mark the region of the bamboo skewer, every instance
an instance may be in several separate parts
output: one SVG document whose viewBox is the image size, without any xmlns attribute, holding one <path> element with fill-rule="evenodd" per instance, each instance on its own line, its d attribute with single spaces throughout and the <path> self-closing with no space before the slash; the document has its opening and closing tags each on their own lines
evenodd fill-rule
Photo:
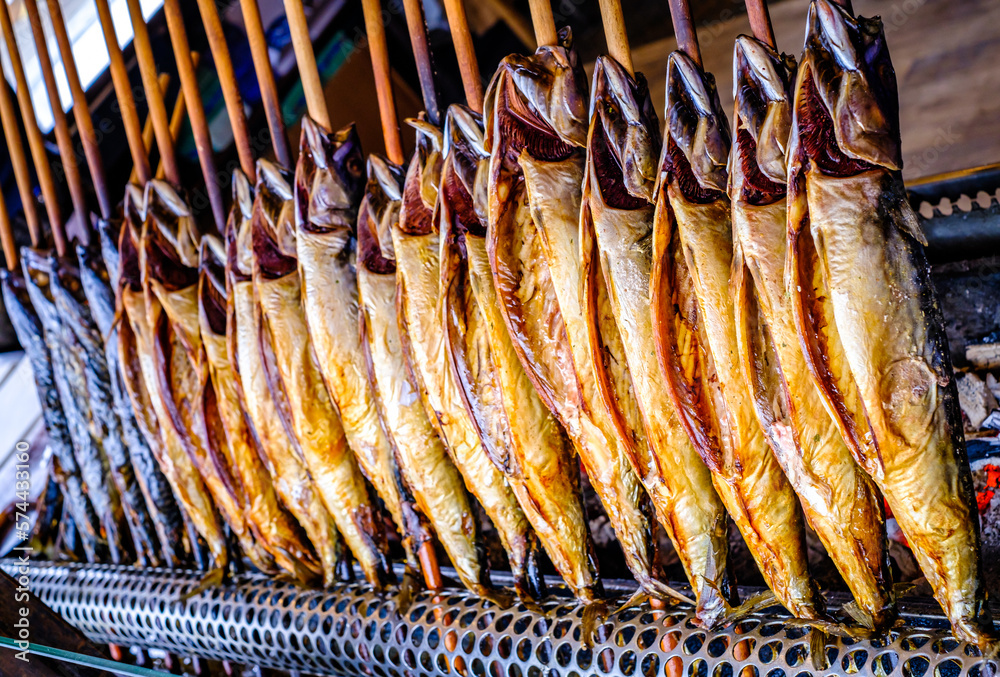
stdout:
<svg viewBox="0 0 1000 677">
<path fill-rule="evenodd" d="M 267 41 L 256 0 L 240 0 L 246 30 L 259 87 L 273 146 L 278 163 L 286 167 L 292 167 L 292 155 L 282 114 L 280 101 L 268 51 Z"/>
<path fill-rule="evenodd" d="M 154 140 L 154 135 L 151 116 L 148 115 L 142 128 L 142 143 L 147 155 L 152 151 L 152 147 Z M 170 77 L 169 73 L 160 73 L 158 80 L 158 85 L 165 96 L 170 81 Z M 138 164 L 133 156 L 134 165 L 129 180 L 130 183 L 141 183 L 138 176 Z"/>
<path fill-rule="evenodd" d="M 482 113 L 483 105 L 484 89 L 465 7 L 463 0 L 444 0 L 445 8 L 453 40 L 468 106 L 477 112 Z"/>
<path fill-rule="evenodd" d="M 60 257 L 65 255 L 66 246 L 62 214 L 55 182 L 30 96 L 30 92 L 17 45 L 6 1 L 0 3 L 0 24 L 15 77 L 17 98 L 37 176 L 53 235 L 56 251 Z M 41 242 L 40 231 L 37 242 Z"/>
<path fill-rule="evenodd" d="M 529 0 L 532 24 L 534 29 L 536 42 L 539 47 L 547 45 L 553 45 L 557 43 L 558 37 L 557 31 L 551 7 L 550 0 Z"/>
<path fill-rule="evenodd" d="M 434 79 L 434 69 L 432 57 L 429 47 L 425 21 L 421 0 L 403 0 L 405 18 L 407 23 L 410 40 L 416 63 L 425 112 L 428 121 L 435 125 L 440 126 L 441 122 L 441 114 Z"/>
<path fill-rule="evenodd" d="M 91 226 L 88 206 L 74 146 L 59 94 L 53 65 L 49 54 L 47 42 L 36 0 L 25 0 L 24 4 L 34 40 L 40 69 L 46 90 L 54 122 L 54 130 L 66 181 L 70 193 L 74 211 L 82 223 L 82 238 L 85 245 L 89 242 Z"/>
<path fill-rule="evenodd" d="M 755 37 L 772 48 L 776 49 L 776 42 L 770 18 L 766 0 L 746 0 L 746 7 L 752 31 Z"/>
<path fill-rule="evenodd" d="M 678 49 L 684 52 L 700 67 L 702 66 L 702 58 L 688 0 L 668 0 Z"/>
<path fill-rule="evenodd" d="M 627 70 L 629 74 L 634 76 L 634 67 L 629 46 L 620 0 L 600 0 L 600 7 L 603 25 L 607 43 L 609 55 Z"/>
<path fill-rule="evenodd" d="M 310 117 L 328 132 L 332 125 L 312 44 L 302 0 L 283 0 L 296 59 Z"/>
<path fill-rule="evenodd" d="M 169 128 L 170 128 L 171 136 L 175 143 L 179 137 L 185 117 L 186 108 L 186 104 L 183 91 L 179 91 L 177 96 L 171 116 Z M 155 178 L 162 180 L 165 175 L 165 169 L 161 161 L 157 168 Z M 200 55 L 196 52 L 192 52 L 192 61 L 196 68 L 200 60 Z M 167 88 L 164 87 L 164 93 Z"/>
<path fill-rule="evenodd" d="M 18 264 L 17 250 L 13 232 L 12 224 L 2 192 L 0 192 L 0 241 L 4 253 L 7 270 L 12 272 L 17 270 Z"/>
<path fill-rule="evenodd" d="M 391 69 L 389 63 L 385 29 L 382 20 L 380 0 L 362 0 L 364 16 L 376 87 L 381 121 L 387 156 L 393 163 L 402 165 L 405 161 L 391 79 Z M 289 0 L 293 3 L 299 0 Z"/>
<path fill-rule="evenodd" d="M 225 37 L 223 27 L 215 0 L 198 0 L 198 5 L 218 75 L 235 141 L 241 167 L 252 183 L 256 181 L 255 161 L 249 138 L 246 118 L 233 64 Z"/>
<path fill-rule="evenodd" d="M 80 79 L 63 15 L 58 0 L 48 0 L 47 4 L 52 26 L 58 45 L 64 70 L 68 81 L 73 101 L 73 112 L 98 202 L 100 214 L 103 219 L 110 219 L 113 207 L 108 190 L 104 165 L 102 159 L 87 97 Z"/>
<path fill-rule="evenodd" d="M 184 95 L 188 118 L 190 122 L 209 200 L 216 227 L 220 233 L 225 230 L 226 216 L 225 206 L 222 190 L 216 170 L 214 154 L 210 132 L 198 84 L 196 69 L 191 58 L 191 53 L 179 0 L 164 0 L 164 12 L 176 62 L 181 86 Z"/>
<path fill-rule="evenodd" d="M 41 226 L 37 206 L 33 192 L 30 171 L 20 133 L 17 115 L 6 80 L 0 83 L 0 115 L 12 166 L 31 240 L 33 246 L 37 247 L 41 239 Z"/>
</svg>

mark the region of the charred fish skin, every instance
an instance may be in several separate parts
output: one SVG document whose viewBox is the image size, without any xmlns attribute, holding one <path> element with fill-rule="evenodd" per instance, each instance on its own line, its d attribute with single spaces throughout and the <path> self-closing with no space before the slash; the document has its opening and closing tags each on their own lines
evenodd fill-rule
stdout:
<svg viewBox="0 0 1000 677">
<path fill-rule="evenodd" d="M 440 276 L 440 233 L 436 227 L 434 212 L 438 198 L 442 162 L 441 153 L 443 140 L 441 129 L 422 121 L 412 121 L 418 132 L 417 151 L 407 171 L 399 220 L 391 229 L 396 265 L 398 319 L 404 354 L 428 416 L 462 476 L 470 493 L 477 498 L 496 528 L 510 564 L 518 593 L 531 597 L 540 592 L 532 589 L 529 573 L 533 566 L 533 551 L 537 544 L 523 511 L 500 470 L 494 465 L 483 446 L 474 423 L 464 406 L 459 389 L 447 362 Z"/>
<path fill-rule="evenodd" d="M 109 477 L 109 470 L 100 439 L 92 419 L 93 413 L 90 406 L 84 351 L 75 335 L 60 315 L 51 288 L 52 279 L 59 274 L 60 264 L 52 254 L 38 250 L 26 248 L 22 250 L 22 265 L 29 297 L 41 321 L 52 360 L 56 383 L 84 486 L 99 521 L 102 535 L 107 544 L 109 557 L 113 563 L 122 563 L 127 554 L 123 548 L 121 528 L 124 520 L 117 492 Z"/>
<path fill-rule="evenodd" d="M 357 253 L 356 223 L 358 206 L 364 190 L 365 168 L 359 140 L 354 125 L 330 135 L 307 116 L 303 120 L 299 159 L 295 173 L 295 207 L 296 251 L 302 286 L 303 302 L 310 336 L 324 381 L 341 419 L 348 442 L 365 476 L 382 499 L 401 534 L 405 529 L 391 445 L 378 415 L 374 393 L 368 380 L 360 334 L 356 263 Z M 407 556 L 413 564 L 413 552 Z"/>
<path fill-rule="evenodd" d="M 510 56 L 503 61 L 488 90 L 485 103 L 486 147 L 490 153 L 487 249 L 504 320 L 521 361 L 541 399 L 565 428 L 606 510 L 631 571 L 645 591 L 661 597 L 672 594 L 656 572 L 649 501 L 628 459 L 629 447 L 647 440 L 627 439 L 602 404 L 595 371 L 583 284 L 579 223 L 587 128 L 587 82 L 567 29 L 561 31 L 559 45 L 540 47 L 532 57 Z"/>
<path fill-rule="evenodd" d="M 591 539 L 583 507 L 578 466 L 564 431 L 540 399 L 519 360 L 502 317 L 486 249 L 486 195 L 490 156 L 484 148 L 482 117 L 463 106 L 453 105 L 446 112 L 440 206 L 441 258 L 441 284 L 448 356 L 470 417 L 476 424 L 485 449 L 506 477 L 534 531 L 553 564 L 576 597 L 586 602 L 600 598 L 602 591 Z"/>
<path fill-rule="evenodd" d="M 815 0 L 810 4 L 804 53 L 795 84 L 789 175 L 788 267 L 800 337 L 816 382 L 840 422 L 857 461 L 881 490 L 959 640 L 977 643 L 985 651 L 994 652 L 998 643 L 987 605 L 981 567 L 979 526 L 942 314 L 936 299 L 924 250 L 926 243 L 903 189 L 896 82 L 880 20 L 854 17 L 828 0 Z M 828 343 L 816 342 L 815 316 L 831 313 L 843 356 L 832 355 Z M 824 309 L 816 311 L 808 270 L 817 266 L 828 293 Z M 859 400 L 856 408 L 837 392 L 837 380 L 848 380 Z M 859 414 L 871 424 L 868 432 L 855 425 Z"/>
<path fill-rule="evenodd" d="M 254 198 L 252 185 L 242 171 L 233 174 L 233 202 L 226 233 L 226 325 L 228 352 L 238 397 L 244 405 L 249 427 L 279 498 L 303 529 L 315 551 L 319 565 L 318 570 L 305 559 L 306 566 L 316 573 L 321 573 L 324 587 L 336 584 L 339 541 L 337 530 L 303 461 L 297 440 L 286 431 L 277 403 L 270 393 L 264 351 L 270 351 L 270 342 L 266 341 L 260 313 L 254 297 L 252 277 L 253 259 L 251 226 Z M 273 363 L 271 354 L 266 359 Z"/>
<path fill-rule="evenodd" d="M 784 274 L 786 254 L 786 161 L 784 153 L 791 128 L 791 83 L 796 69 L 793 61 L 751 37 L 737 37 L 734 61 L 734 86 L 736 106 L 730 180 L 735 247 L 733 293 L 739 351 L 744 377 L 759 422 L 791 484 L 801 500 L 806 517 L 854 595 L 855 600 L 875 630 L 884 631 L 896 618 L 881 496 L 871 479 L 858 467 L 813 382 L 800 342 Z"/>
<path fill-rule="evenodd" d="M 727 576 L 728 533 L 726 511 L 713 485 L 711 474 L 687 436 L 661 374 L 657 358 L 650 297 L 653 256 L 654 193 L 661 142 L 659 124 L 642 74 L 633 78 L 611 57 L 599 57 L 595 68 L 581 224 L 581 239 L 596 238 L 598 261 L 592 262 L 606 282 L 611 309 L 617 326 L 650 447 L 636 445 L 632 463 L 672 541 L 698 597 L 698 619 L 709 628 L 721 619 L 728 599 L 723 592 L 732 586 Z M 593 333 L 600 333 L 597 311 L 591 317 Z M 609 411 L 615 407 L 616 398 L 607 398 Z M 602 346 L 594 341 L 595 351 Z"/>
<path fill-rule="evenodd" d="M 104 555 L 104 547 L 100 542 L 100 523 L 86 493 L 74 452 L 67 419 L 62 407 L 55 366 L 41 321 L 33 308 L 22 272 L 4 270 L 0 272 L 4 305 L 21 346 L 30 362 L 50 445 L 62 472 L 66 509 L 77 525 L 85 556 L 88 561 L 99 561 Z"/>
<path fill-rule="evenodd" d="M 478 543 L 479 526 L 463 481 L 422 404 L 417 387 L 412 381 L 403 356 L 396 306 L 396 265 L 379 245 L 378 232 L 388 233 L 399 218 L 404 176 L 402 169 L 381 156 L 371 155 L 368 162 L 368 185 L 359 211 L 358 232 L 358 287 L 366 365 L 381 419 L 392 444 L 403 491 L 401 495 L 403 513 L 411 525 L 403 536 L 420 540 L 409 548 L 416 552 L 422 543 L 436 535 L 451 561 L 461 582 L 470 590 L 479 594 L 489 593 L 490 583 L 485 553 Z"/>
<path fill-rule="evenodd" d="M 327 390 L 308 334 L 296 254 L 293 193 L 288 173 L 263 159 L 258 162 L 258 178 L 252 223 L 253 269 L 253 290 L 273 352 L 276 377 L 269 379 L 272 396 L 286 398 L 286 425 L 297 439 L 306 465 L 326 506 L 347 546 L 355 556 L 370 583 L 379 589 L 392 579 L 387 560 L 387 543 L 381 518 L 351 450 L 338 414 Z"/>
<path fill-rule="evenodd" d="M 659 178 L 655 241 L 669 244 L 663 256 L 672 264 L 680 253 L 685 262 L 696 307 L 696 326 L 687 328 L 689 340 L 698 340 L 702 371 L 699 382 L 690 381 L 682 366 L 668 364 L 665 373 L 679 410 L 693 443 L 710 469 L 718 493 L 740 531 L 767 582 L 783 605 L 796 617 L 814 619 L 823 614 L 823 601 L 808 572 L 803 518 L 799 502 L 758 423 L 742 375 L 738 356 L 734 309 L 729 287 L 733 247 L 730 203 L 726 193 L 730 135 L 727 119 L 721 108 L 713 80 L 683 52 L 674 52 L 669 57 L 667 75 L 667 130 Z M 685 347 L 676 343 L 660 352 L 669 362 L 685 352 Z M 658 309 L 675 290 L 660 291 Z M 668 322 L 657 323 L 669 331 Z"/>
</svg>

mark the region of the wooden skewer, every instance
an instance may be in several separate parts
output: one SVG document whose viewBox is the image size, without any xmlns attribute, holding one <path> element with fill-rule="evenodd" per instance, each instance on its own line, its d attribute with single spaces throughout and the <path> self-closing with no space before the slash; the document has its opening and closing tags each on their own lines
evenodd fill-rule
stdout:
<svg viewBox="0 0 1000 677">
<path fill-rule="evenodd" d="M 179 137 L 185 118 L 186 107 L 184 95 L 183 91 L 179 91 L 177 96 L 172 113 L 170 123 L 170 128 L 171 136 L 175 143 Z M 156 178 L 162 180 L 165 175 L 165 169 L 161 161 L 157 167 Z M 200 55 L 196 52 L 192 52 L 192 61 L 196 67 L 200 60 Z"/>
<path fill-rule="evenodd" d="M 151 152 L 154 140 L 154 134 L 151 117 L 148 114 L 142 129 L 142 142 L 147 155 Z M 158 85 L 165 96 L 169 85 L 170 77 L 169 73 L 160 73 L 158 80 Z M 141 183 L 138 176 L 138 167 L 134 165 L 129 180 L 130 183 Z"/>
<path fill-rule="evenodd" d="M 13 271 L 17 270 L 18 264 L 18 260 L 16 244 L 13 233 L 12 223 L 10 217 L 2 191 L 0 191 L 0 242 L 4 253 L 6 266 L 8 271 Z"/>
<path fill-rule="evenodd" d="M 215 0 L 198 0 L 198 5 L 218 75 L 235 141 L 241 167 L 252 183 L 256 181 L 255 161 L 248 132 L 242 97 L 239 90 L 230 52 L 226 41 L 223 27 Z"/>
<path fill-rule="evenodd" d="M 66 244 L 63 228 L 63 220 L 57 191 L 51 168 L 30 96 L 30 92 L 17 45 L 6 2 L 0 2 L 0 24 L 15 77 L 17 98 L 31 153 L 53 235 L 57 253 L 60 257 L 65 255 Z"/>
<path fill-rule="evenodd" d="M 209 128 L 198 84 L 196 70 L 191 58 L 191 53 L 179 0 L 164 0 L 164 11 L 182 89 L 208 196 L 213 216 L 219 233 L 225 230 L 226 216 L 225 206 L 222 190 L 216 170 L 214 152 Z"/>
<path fill-rule="evenodd" d="M 669 5 L 678 48 L 690 57 L 698 66 L 702 66 L 702 58 L 688 0 L 669 0 Z"/>
<path fill-rule="evenodd" d="M 89 105 L 86 94 L 80 79 L 66 26 L 58 0 L 48 0 L 47 4 L 53 30 L 58 44 L 63 66 L 69 85 L 73 101 L 73 112 L 98 202 L 101 218 L 107 219 L 111 218 L 113 207 L 107 184 L 105 170 L 101 155 Z"/>
<path fill-rule="evenodd" d="M 261 18 L 257 0 L 241 0 L 243 17 L 259 87 L 277 162 L 286 167 L 291 167 L 293 159 L 282 114 L 280 101 L 268 51 L 267 41 Z"/>
<path fill-rule="evenodd" d="M 149 111 L 161 159 L 165 167 L 167 180 L 178 187 L 181 183 L 180 173 L 169 128 L 169 120 L 163 96 L 159 90 L 157 70 L 148 31 L 142 12 L 139 0 L 127 0 L 134 36 L 133 43 Z M 96 0 L 100 4 L 106 4 L 108 0 Z"/>
<path fill-rule="evenodd" d="M 32 189 L 32 181 L 29 167 L 21 137 L 15 108 L 7 82 L 0 82 L 0 117 L 22 205 L 23 212 L 28 226 L 32 246 L 37 247 L 41 239 L 41 226 L 36 202 Z"/>
<path fill-rule="evenodd" d="M 143 141 L 143 134 L 127 70 L 114 27 L 108 0 L 95 0 L 99 18 L 109 55 L 110 70 L 133 162 L 134 182 L 143 185 L 152 178 L 148 147 Z M 147 124 L 152 125 L 153 115 L 149 114 Z"/>
<path fill-rule="evenodd" d="M 629 74 L 634 76 L 634 69 L 620 0 L 600 0 L 601 13 L 608 49 L 609 55 L 627 70 Z"/>
<path fill-rule="evenodd" d="M 391 70 L 388 57 L 388 50 L 384 25 L 382 21 L 381 5 L 380 0 L 362 0 L 363 10 L 377 93 L 382 127 L 388 157 L 392 162 L 402 165 L 405 161 L 401 139 L 396 108 L 391 80 Z M 293 3 L 298 0 L 288 0 Z"/>
<path fill-rule="evenodd" d="M 772 48 L 776 49 L 776 42 L 766 0 L 746 0 L 746 5 L 749 19 L 752 31 L 755 37 Z"/>
<path fill-rule="evenodd" d="M 557 43 L 558 37 L 557 31 L 551 7 L 550 0 L 530 0 L 529 4 L 533 28 L 534 28 L 536 42 L 539 47 L 547 45 L 553 45 Z"/>
<path fill-rule="evenodd" d="M 428 121 L 435 125 L 441 125 L 441 116 L 434 79 L 434 67 L 428 41 L 425 20 L 421 0 L 403 0 L 404 12 L 408 28 L 409 35 L 416 63 L 425 112 Z"/>
<path fill-rule="evenodd" d="M 483 85 L 464 2 L 464 0 L 445 0 L 444 4 L 453 39 L 468 106 L 477 112 L 482 112 L 484 92 Z"/>
<path fill-rule="evenodd" d="M 91 227 L 89 212 L 75 149 L 60 98 L 53 65 L 48 50 L 48 46 L 36 0 L 25 0 L 24 4 L 28 17 L 35 44 L 40 69 L 47 93 L 54 122 L 54 130 L 61 162 L 73 205 L 74 211 L 83 224 L 82 237 L 84 244 L 88 244 Z M 52 224 L 54 231 L 56 226 Z"/>
<path fill-rule="evenodd" d="M 296 59 L 310 117 L 327 131 L 331 131 L 332 124 L 308 28 L 308 24 L 302 0 L 283 0 Z"/>
</svg>

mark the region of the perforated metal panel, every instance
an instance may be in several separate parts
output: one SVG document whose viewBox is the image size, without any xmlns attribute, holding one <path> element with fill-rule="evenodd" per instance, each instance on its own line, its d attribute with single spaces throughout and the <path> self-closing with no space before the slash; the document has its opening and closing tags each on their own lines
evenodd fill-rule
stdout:
<svg viewBox="0 0 1000 677">
<path fill-rule="evenodd" d="M 38 563 L 31 572 L 32 591 L 96 642 L 146 647 L 246 664 L 324 674 L 388 677 L 456 676 L 461 677 L 580 677 L 593 674 L 632 677 L 801 677 L 820 674 L 897 675 L 904 677 L 990 677 L 995 666 L 980 659 L 978 648 L 957 641 L 944 629 L 905 627 L 874 643 L 832 638 L 826 648 L 830 669 L 817 672 L 809 654 L 809 632 L 773 615 L 754 615 L 724 631 L 708 634 L 696 626 L 691 610 L 682 606 L 657 612 L 644 605 L 624 609 L 596 627 L 593 644 L 587 648 L 581 638 L 582 609 L 569 600 L 552 598 L 538 613 L 519 605 L 506 610 L 463 591 L 418 595 L 402 618 L 396 612 L 396 598 L 373 594 L 366 584 L 341 585 L 330 591 L 306 591 L 258 576 L 246 576 L 236 585 L 204 592 L 182 603 L 179 598 L 198 584 L 198 573 L 113 566 Z M 910 624 L 933 625 L 942 621 L 926 615 Z M 13 564 L 4 561 L 0 566 L 10 572 Z"/>
</svg>

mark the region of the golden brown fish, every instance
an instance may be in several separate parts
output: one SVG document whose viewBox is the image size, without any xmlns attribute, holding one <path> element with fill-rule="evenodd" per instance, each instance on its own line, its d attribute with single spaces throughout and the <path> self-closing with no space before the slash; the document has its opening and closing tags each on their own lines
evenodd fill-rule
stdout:
<svg viewBox="0 0 1000 677">
<path fill-rule="evenodd" d="M 984 651 L 995 653 L 998 639 L 992 627 L 981 570 L 979 526 L 947 342 L 924 251 L 925 240 L 903 189 L 896 83 L 880 20 L 854 17 L 829 0 L 813 0 L 809 10 L 805 50 L 795 83 L 789 166 L 788 272 L 793 309 L 810 370 L 858 463 L 880 487 L 958 639 L 977 643 Z"/>
<path fill-rule="evenodd" d="M 266 160 L 258 161 L 258 177 L 252 223 L 253 269 L 253 289 L 261 314 L 263 330 L 268 334 L 274 358 L 275 371 L 267 370 L 271 393 L 282 392 L 288 409 L 279 408 L 287 427 L 295 437 L 307 468 L 323 501 L 345 542 L 358 561 L 368 581 L 379 589 L 389 580 L 391 573 L 386 559 L 387 543 L 381 518 L 347 441 L 339 416 L 327 391 L 308 335 L 296 255 L 293 197 L 289 174 Z"/>
<path fill-rule="evenodd" d="M 444 157 L 438 213 L 441 242 L 441 284 L 446 350 L 462 400 L 489 456 L 506 477 L 525 514 L 554 565 L 576 597 L 588 602 L 598 598 L 601 590 L 593 548 L 582 503 L 578 466 L 564 432 L 535 392 L 517 356 L 503 320 L 493 283 L 486 246 L 486 197 L 489 157 L 484 148 L 482 118 L 464 106 L 453 105 L 447 111 L 444 128 Z"/>
<path fill-rule="evenodd" d="M 661 345 L 658 351 L 668 384 L 692 443 L 712 472 L 715 488 L 740 531 L 771 590 L 793 615 L 814 620 L 823 613 L 823 602 L 808 572 L 803 520 L 798 500 L 757 422 L 738 358 L 734 309 L 729 290 L 733 245 L 729 199 L 726 193 L 730 132 L 712 79 L 683 52 L 674 52 L 669 56 L 667 78 L 667 130 L 656 196 L 654 227 L 654 274 L 653 317 Z M 678 269 L 681 258 L 686 265 Z"/>
<path fill-rule="evenodd" d="M 508 56 L 502 63 L 486 94 L 486 147 L 490 153 L 487 247 L 500 307 L 517 353 L 543 402 L 564 426 L 610 519 L 630 569 L 645 592 L 660 596 L 674 594 L 660 579 L 656 566 L 649 500 L 629 462 L 635 446 L 648 444 L 641 429 L 625 431 L 604 406 L 595 370 L 604 366 L 595 362 L 590 343 L 587 300 L 583 296 L 584 272 L 580 249 L 579 220 L 587 128 L 585 76 L 567 30 L 562 31 L 558 45 L 540 47 L 532 57 Z M 610 352 L 621 346 L 615 331 L 604 336 Z M 634 399 L 630 392 L 618 392 L 623 398 Z"/>
<path fill-rule="evenodd" d="M 392 251 L 380 248 L 377 233 L 389 233 L 399 217 L 404 179 L 402 169 L 382 157 L 373 155 L 368 160 L 368 181 L 358 220 L 358 289 L 362 320 L 363 344 L 370 381 L 376 396 L 376 405 L 393 447 L 401 482 L 401 502 L 403 515 L 408 525 L 406 536 L 420 539 L 410 547 L 416 552 L 434 532 L 448 555 L 462 584 L 477 594 L 489 594 L 490 584 L 485 552 L 478 541 L 479 527 L 460 474 L 448 454 L 424 408 L 416 387 L 411 380 L 403 356 L 396 310 L 396 269 L 394 260 L 385 256 Z"/>
<path fill-rule="evenodd" d="M 727 602 L 734 601 L 732 584 L 727 575 L 728 530 L 725 510 L 713 486 L 710 472 L 687 437 L 658 366 L 650 303 L 651 276 L 653 260 L 653 199 L 661 141 L 660 129 L 643 76 L 633 78 L 612 58 L 599 56 L 594 74 L 587 161 L 581 215 L 581 238 L 588 266 L 593 270 L 585 288 L 596 292 L 597 276 L 604 275 L 610 308 L 618 329 L 649 444 L 633 446 L 632 466 L 647 490 L 698 597 L 698 620 L 709 628 L 723 617 Z M 601 317 L 606 311 L 593 299 L 590 318 L 595 361 L 603 361 Z M 597 370 L 603 393 L 614 392 L 608 370 Z M 616 397 L 604 398 L 609 415 L 619 416 Z"/>
<path fill-rule="evenodd" d="M 412 377 L 431 422 L 436 425 L 440 436 L 472 495 L 477 498 L 496 529 L 508 558 L 519 594 L 529 597 L 538 596 L 540 579 L 534 555 L 537 544 L 526 518 L 503 474 L 491 461 L 479 437 L 475 424 L 465 408 L 446 356 L 440 280 L 440 235 L 434 221 L 433 210 L 437 201 L 441 170 L 442 133 L 439 128 L 422 121 L 412 121 L 418 132 L 417 150 L 407 172 L 399 219 L 391 229 L 396 264 L 398 317 L 404 354 Z"/>
<path fill-rule="evenodd" d="M 788 94 L 794 74 L 794 63 L 752 37 L 737 37 L 734 66 L 736 107 L 730 187 L 735 244 L 733 289 L 737 339 L 743 374 L 759 422 L 786 475 L 800 499 L 806 517 L 848 585 L 870 628 L 882 631 L 895 619 L 882 500 L 877 488 L 854 461 L 811 378 L 798 336 L 784 273 L 786 247 L 785 150 L 790 129 L 791 106 Z"/>
<path fill-rule="evenodd" d="M 274 358 L 269 336 L 263 329 L 260 313 L 255 300 L 252 279 L 253 260 L 252 241 L 253 189 L 243 172 L 235 172 L 233 178 L 234 205 L 227 226 L 226 295 L 226 324 L 228 351 L 239 399 L 244 405 L 250 427 L 277 494 L 284 505 L 302 527 L 318 556 L 324 584 L 327 588 L 336 582 L 339 540 L 337 530 L 305 465 L 297 441 L 285 428 L 279 407 L 287 407 L 285 400 L 276 400 L 269 389 L 267 371 L 274 368 Z M 302 562 L 315 571 L 306 558 Z"/>
</svg>

